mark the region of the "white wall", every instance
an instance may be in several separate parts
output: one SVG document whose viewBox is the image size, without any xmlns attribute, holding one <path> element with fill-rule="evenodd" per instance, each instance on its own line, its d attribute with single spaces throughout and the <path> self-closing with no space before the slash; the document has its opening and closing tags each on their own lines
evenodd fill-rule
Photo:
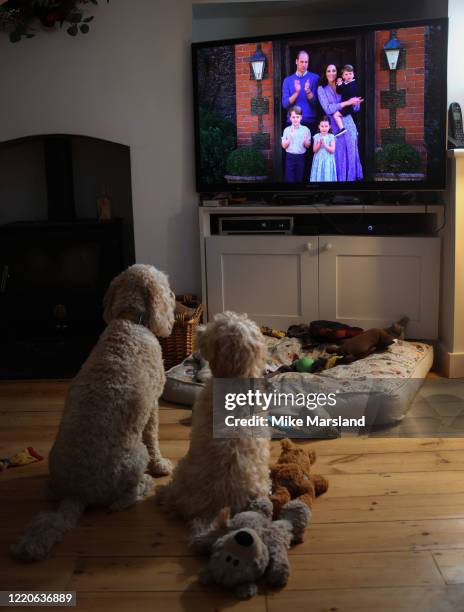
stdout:
<svg viewBox="0 0 464 612">
<path fill-rule="evenodd" d="M 49 133 L 71 133 L 88 135 L 123 143 L 131 147 L 132 181 L 137 261 L 155 264 L 169 273 L 176 291 L 198 290 L 200 285 L 196 196 L 194 186 L 191 70 L 190 66 L 191 2 L 187 0 L 138 0 L 132 3 L 125 0 L 100 1 L 89 34 L 72 38 L 65 32 L 39 32 L 35 38 L 11 44 L 4 35 L 0 36 L 1 78 L 0 113 L 0 141 L 32 134 Z"/>
<path fill-rule="evenodd" d="M 193 162 L 192 96 L 189 47 L 192 35 L 192 0 L 111 0 L 110 5 L 101 0 L 89 35 L 71 38 L 64 32 L 40 32 L 35 38 L 11 45 L 5 36 L 0 36 L 1 77 L 0 114 L 0 141 L 40 133 L 71 133 L 88 135 L 124 143 L 131 147 L 132 180 L 137 261 L 155 264 L 169 273 L 176 291 L 200 291 L 198 228 Z M 256 16 L 256 3 L 253 8 L 254 16 L 234 17 L 226 10 L 224 16 L 195 22 L 196 37 L 202 28 L 208 27 L 208 38 L 261 33 L 284 30 L 291 24 L 305 25 L 301 29 L 344 25 L 416 16 L 437 16 L 445 14 L 446 0 L 385 0 L 374 2 L 370 0 L 308 0 L 311 9 L 303 20 L 296 18 L 291 1 L 286 22 L 269 8 L 270 2 L 260 2 L 267 17 Z M 452 25 L 450 47 L 453 51 L 450 66 L 450 96 L 464 101 L 460 59 L 464 56 L 464 0 L 450 0 Z"/>
<path fill-rule="evenodd" d="M 464 56 L 464 0 L 449 0 L 449 33 L 448 56 L 448 103 L 455 101 L 460 103 L 464 112 L 464 83 L 462 63 Z"/>
</svg>

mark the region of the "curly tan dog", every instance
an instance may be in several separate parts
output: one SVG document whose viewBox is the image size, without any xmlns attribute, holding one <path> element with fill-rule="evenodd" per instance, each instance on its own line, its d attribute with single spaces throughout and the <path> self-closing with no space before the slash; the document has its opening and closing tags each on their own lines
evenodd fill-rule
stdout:
<svg viewBox="0 0 464 612">
<path fill-rule="evenodd" d="M 250 437 L 223 439 L 213 437 L 213 383 L 210 379 L 194 404 L 191 440 L 187 455 L 181 459 L 174 471 L 172 479 L 168 484 L 157 487 L 156 501 L 184 518 L 211 517 L 227 505 L 233 514 L 244 510 L 252 499 L 268 495 L 270 489 L 269 474 L 269 442 L 267 438 Z M 244 315 L 239 315 L 231 312 L 216 315 L 213 321 L 198 333 L 197 344 L 204 358 L 208 361 L 214 378 L 253 378 L 262 376 L 266 353 L 265 340 L 258 327 Z"/>
<path fill-rule="evenodd" d="M 161 456 L 158 440 L 158 399 L 162 392 L 165 380 L 161 348 L 155 335 L 169 336 L 173 325 L 175 299 L 165 274 L 151 266 L 138 264 L 130 267 L 113 280 L 104 298 L 104 318 L 108 325 L 88 358 L 70 386 L 58 434 L 49 457 L 49 488 L 52 498 L 61 501 L 57 510 L 38 514 L 10 551 L 17 558 L 30 561 L 46 558 L 56 543 L 62 539 L 64 533 L 76 525 L 85 508 L 89 506 L 106 506 L 113 510 L 119 510 L 129 507 L 142 498 L 151 482 L 151 477 L 143 473 L 148 469 L 152 475 L 169 474 L 172 468 L 170 462 Z"/>
</svg>

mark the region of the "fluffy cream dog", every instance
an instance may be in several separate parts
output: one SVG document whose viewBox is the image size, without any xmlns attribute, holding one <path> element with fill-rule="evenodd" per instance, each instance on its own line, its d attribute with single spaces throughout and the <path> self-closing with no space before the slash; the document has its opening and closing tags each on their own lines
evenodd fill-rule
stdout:
<svg viewBox="0 0 464 612">
<path fill-rule="evenodd" d="M 130 267 L 113 280 L 104 298 L 104 318 L 108 325 L 88 358 L 70 386 L 58 434 L 49 457 L 50 480 L 49 487 L 51 497 L 60 501 L 58 510 L 38 514 L 11 550 L 16 558 L 32 561 L 47 557 L 55 543 L 61 540 L 66 531 L 74 527 L 86 506 L 106 506 L 113 510 L 120 510 L 131 506 L 143 496 L 151 482 L 151 477 L 145 474 L 147 467 L 152 475 L 170 474 L 172 464 L 161 456 L 158 439 L 158 399 L 162 392 L 165 378 L 161 349 L 155 335 L 166 336 L 170 334 L 174 319 L 175 299 L 165 274 L 151 266 L 138 264 Z"/>
<path fill-rule="evenodd" d="M 157 488 L 156 501 L 186 519 L 211 517 L 226 505 L 235 513 L 243 510 L 252 499 L 268 495 L 270 487 L 269 478 L 269 439 L 248 437 L 229 439 L 213 438 L 213 383 L 211 378 L 195 403 L 193 410 L 193 420 L 190 445 L 187 455 L 180 460 L 169 483 Z M 256 324 L 245 316 L 230 312 L 217 315 L 212 322 L 198 332 L 197 344 L 203 357 L 209 361 L 213 377 L 220 378 L 254 378 L 262 376 L 266 353 L 265 340 Z"/>
</svg>

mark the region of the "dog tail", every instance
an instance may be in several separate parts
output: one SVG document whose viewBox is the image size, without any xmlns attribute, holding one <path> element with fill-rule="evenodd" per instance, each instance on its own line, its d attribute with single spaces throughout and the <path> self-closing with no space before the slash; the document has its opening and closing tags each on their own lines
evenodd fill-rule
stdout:
<svg viewBox="0 0 464 612">
<path fill-rule="evenodd" d="M 70 498 L 66 498 L 61 501 L 57 510 L 39 513 L 31 522 L 20 537 L 10 548 L 12 555 L 17 559 L 24 561 L 38 561 L 47 558 L 50 554 L 54 546 L 63 539 L 63 534 L 76 526 L 85 509 L 85 503 Z"/>
</svg>

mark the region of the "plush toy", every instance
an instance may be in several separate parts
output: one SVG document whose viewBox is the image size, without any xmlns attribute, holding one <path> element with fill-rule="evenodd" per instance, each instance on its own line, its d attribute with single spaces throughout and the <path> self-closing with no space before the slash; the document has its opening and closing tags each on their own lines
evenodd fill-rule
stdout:
<svg viewBox="0 0 464 612">
<path fill-rule="evenodd" d="M 297 499 L 303 502 L 310 509 L 315 498 L 328 490 L 328 482 L 323 476 L 311 474 L 311 465 L 316 461 L 316 455 L 314 451 L 294 444 L 289 439 L 281 440 L 281 453 L 276 463 L 271 468 L 272 491 L 270 496 L 273 506 L 273 517 L 279 516 L 284 506 L 291 500 Z"/>
<path fill-rule="evenodd" d="M 236 596 L 241 599 L 250 598 L 257 593 L 257 581 L 263 578 L 269 587 L 282 587 L 288 582 L 289 570 L 288 549 L 292 543 L 302 541 L 303 533 L 310 519 L 310 511 L 304 503 L 294 500 L 284 506 L 277 521 L 272 521 L 272 504 L 268 498 L 259 498 L 250 504 L 249 509 L 230 518 L 230 510 L 225 507 L 211 524 L 205 526 L 200 523 L 194 523 L 191 545 L 198 554 L 210 554 L 209 563 L 199 572 L 199 581 L 203 584 L 217 584 L 234 589 Z"/>
<path fill-rule="evenodd" d="M 359 327 L 353 327 L 349 325 L 337 322 L 322 320 L 318 320 L 310 322 L 310 333 L 313 340 L 320 342 L 333 342 L 354 337 L 362 333 L 363 329 Z"/>
<path fill-rule="evenodd" d="M 316 363 L 316 359 L 308 356 L 303 357 L 298 359 L 295 363 L 295 367 L 297 372 L 303 373 L 307 373 L 312 372 L 314 368 Z"/>
<path fill-rule="evenodd" d="M 331 355 L 328 357 L 318 356 L 312 357 L 306 356 L 306 357 L 295 359 L 291 365 L 282 365 L 276 370 L 267 374 L 266 379 L 279 374 L 291 372 L 310 373 L 316 374 L 324 370 L 330 369 L 338 365 L 339 361 L 343 360 L 343 356 L 339 355 Z"/>
<path fill-rule="evenodd" d="M 409 322 L 409 317 L 405 316 L 398 321 L 394 323 L 389 327 L 384 330 L 394 337 L 400 340 L 404 340 L 405 336 L 406 328 Z"/>
<path fill-rule="evenodd" d="M 211 378 L 212 374 L 210 369 L 209 364 L 201 355 L 200 351 L 196 351 L 192 354 L 191 359 L 196 363 L 197 367 L 196 372 L 194 378 L 195 382 L 204 383 Z"/>
<path fill-rule="evenodd" d="M 271 337 L 275 338 L 280 339 L 284 338 L 286 336 L 286 332 L 269 327 L 265 326 L 261 326 L 260 329 L 262 334 Z"/>
<path fill-rule="evenodd" d="M 376 351 L 385 349 L 395 341 L 395 338 L 385 331 L 385 330 L 374 328 L 364 332 L 356 337 L 343 341 L 340 345 L 328 346 L 326 349 L 328 353 L 335 353 L 344 357 L 342 363 L 349 363 L 363 358 Z"/>
<path fill-rule="evenodd" d="M 10 457 L 0 459 L 0 472 L 4 471 L 8 468 L 22 466 L 35 462 L 43 460 L 43 456 L 38 453 L 33 447 L 28 447 Z"/>
</svg>

